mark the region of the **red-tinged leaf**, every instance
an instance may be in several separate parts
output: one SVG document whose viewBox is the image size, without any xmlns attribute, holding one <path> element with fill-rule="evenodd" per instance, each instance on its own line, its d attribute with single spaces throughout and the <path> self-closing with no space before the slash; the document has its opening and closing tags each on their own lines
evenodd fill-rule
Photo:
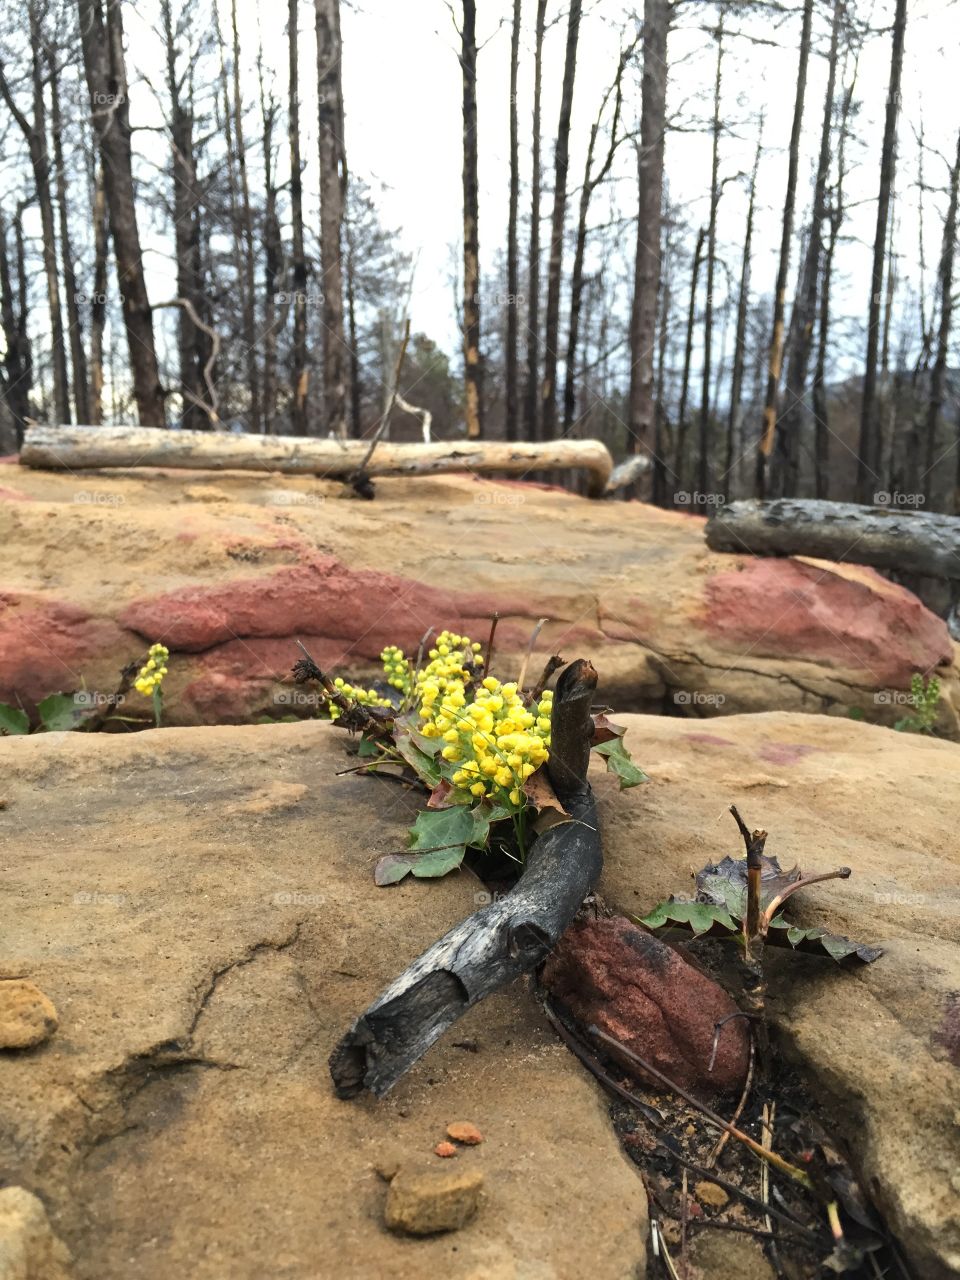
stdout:
<svg viewBox="0 0 960 1280">
<path fill-rule="evenodd" d="M 591 745 L 595 747 L 612 740 L 623 737 L 627 728 L 610 721 L 605 712 L 599 712 L 592 717 L 594 730 Z"/>
</svg>

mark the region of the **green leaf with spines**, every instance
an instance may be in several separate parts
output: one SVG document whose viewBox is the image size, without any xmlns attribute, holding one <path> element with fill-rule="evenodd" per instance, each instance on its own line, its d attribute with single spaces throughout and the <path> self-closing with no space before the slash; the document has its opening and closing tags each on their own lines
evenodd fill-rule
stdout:
<svg viewBox="0 0 960 1280">
<path fill-rule="evenodd" d="M 648 780 L 648 776 L 633 762 L 623 743 L 622 737 L 614 737 L 593 747 L 596 752 L 605 758 L 607 770 L 618 776 L 621 790 L 638 785 Z"/>
</svg>

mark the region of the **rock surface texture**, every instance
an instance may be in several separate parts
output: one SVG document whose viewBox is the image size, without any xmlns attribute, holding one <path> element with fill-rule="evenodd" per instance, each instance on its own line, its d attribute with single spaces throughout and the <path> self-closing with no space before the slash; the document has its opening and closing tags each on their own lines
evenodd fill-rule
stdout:
<svg viewBox="0 0 960 1280">
<path fill-rule="evenodd" d="M 625 717 L 632 754 L 650 775 L 651 782 L 621 795 L 610 789 L 601 807 L 606 864 L 600 890 L 611 907 L 642 914 L 659 899 L 692 892 L 691 872 L 726 854 L 742 857 L 742 843 L 727 808 L 735 802 L 747 824 L 770 832 L 765 849 L 787 869 L 797 863 L 808 872 L 847 865 L 854 871 L 850 880 L 820 883 L 790 899 L 788 916 L 885 948 L 876 963 L 842 970 L 830 960 L 768 949 L 769 1011 L 781 1049 L 801 1063 L 813 1088 L 829 1100 L 837 1131 L 849 1144 L 859 1173 L 924 1280 L 946 1280 L 960 1273 L 960 846 L 960 747 L 951 743 L 830 718 L 770 713 L 726 718 L 704 733 L 676 719 Z"/>
<path fill-rule="evenodd" d="M 646 1199 L 638 1173 L 620 1151 L 603 1095 L 549 1029 L 523 986 L 504 991 L 468 1015 L 384 1100 L 337 1101 L 326 1061 L 340 1034 L 395 973 L 474 907 L 482 885 L 470 874 L 376 890 L 371 873 L 376 856 L 401 846 L 411 817 L 407 793 L 385 781 L 334 774 L 345 765 L 346 733 L 315 722 L 293 725 L 159 730 L 128 736 L 57 733 L 0 741 L 5 807 L 0 813 L 0 974 L 28 975 L 57 1003 L 58 1033 L 36 1048 L 0 1052 L 0 1177 L 42 1196 L 55 1229 L 74 1255 L 75 1280 L 237 1280 L 447 1276 L 459 1280 L 643 1276 L 645 1267 Z M 398 1236 L 384 1225 L 389 1186 L 376 1173 L 388 1151 L 400 1173 L 422 1160 L 483 1185 L 480 1211 L 452 1235 Z M 468 1118 L 485 1140 L 444 1162 L 431 1154 L 448 1125 Z"/>
<path fill-rule="evenodd" d="M 913 672 L 938 673 L 943 683 L 940 731 L 960 737 L 960 695 L 954 646 L 943 623 L 908 592 L 871 569 L 797 558 L 773 560 L 710 552 L 700 517 L 630 503 L 595 502 L 538 485 L 463 477 L 379 480 L 373 504 L 344 498 L 340 484 L 285 476 L 162 472 L 54 474 L 8 465 L 0 469 L 0 531 L 6 555 L 0 587 L 0 700 L 30 707 L 49 692 L 81 689 L 104 696 L 116 690 L 119 668 L 159 639 L 172 651 L 165 696 L 171 723 L 206 724 L 310 713 L 302 691 L 284 685 L 301 639 L 320 663 L 361 677 L 372 673 L 382 646 L 393 642 L 413 653 L 428 626 L 449 627 L 485 640 L 492 612 L 499 611 L 498 651 L 517 664 L 537 618 L 549 617 L 540 648 L 590 653 L 604 672 L 604 696 L 636 710 L 668 709 L 688 717 L 776 709 L 843 714 L 856 707 L 871 721 L 891 724 L 910 710 L 905 701 Z M 125 710 L 149 708 L 133 694 Z"/>
</svg>

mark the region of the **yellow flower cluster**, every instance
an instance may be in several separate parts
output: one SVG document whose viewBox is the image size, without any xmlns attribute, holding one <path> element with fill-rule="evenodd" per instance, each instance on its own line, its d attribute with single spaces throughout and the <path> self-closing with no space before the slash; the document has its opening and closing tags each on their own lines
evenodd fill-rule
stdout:
<svg viewBox="0 0 960 1280">
<path fill-rule="evenodd" d="M 395 646 L 388 646 L 381 653 L 381 659 L 388 683 L 405 695 L 410 692 L 411 680 L 411 673 L 410 664 L 399 647 Z"/>
<path fill-rule="evenodd" d="M 487 676 L 481 683 L 472 702 L 467 703 L 462 683 L 453 679 L 442 691 L 437 680 L 424 683 L 420 716 L 425 722 L 421 730 L 425 737 L 441 737 L 445 744 L 441 750 L 442 759 L 460 766 L 452 775 L 452 783 L 479 798 L 496 794 L 499 802 L 519 809 L 524 803 L 523 784 L 548 757 L 550 741 L 550 719 L 553 695 L 547 690 L 534 710 L 526 707 L 515 683 L 501 684 L 495 677 Z"/>
<path fill-rule="evenodd" d="M 156 643 L 148 650 L 148 659 L 139 672 L 134 684 L 135 690 L 145 697 L 150 697 L 156 689 L 160 688 L 163 679 L 169 671 L 166 665 L 169 655 L 169 651 L 164 645 Z"/>
<path fill-rule="evenodd" d="M 392 705 L 389 699 L 382 698 L 376 690 L 363 688 L 349 684 L 342 677 L 338 677 L 334 679 L 335 688 L 346 697 L 361 705 L 381 707 L 391 707 Z M 339 707 L 330 702 L 328 707 L 331 720 L 336 721 L 342 713 Z"/>
</svg>

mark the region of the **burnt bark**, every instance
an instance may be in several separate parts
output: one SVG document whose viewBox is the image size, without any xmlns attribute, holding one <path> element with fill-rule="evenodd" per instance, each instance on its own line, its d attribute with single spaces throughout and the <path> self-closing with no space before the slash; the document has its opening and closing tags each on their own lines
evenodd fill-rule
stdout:
<svg viewBox="0 0 960 1280">
<path fill-rule="evenodd" d="M 86 80 L 91 101 L 92 118 L 103 166 L 104 188 L 117 268 L 118 282 L 140 425 L 159 427 L 165 426 L 164 395 L 160 382 L 149 299 L 144 276 L 133 179 L 128 94 L 123 48 L 123 29 L 119 0 L 77 0 Z"/>
<path fill-rule="evenodd" d="M 527 366 L 524 399 L 524 435 L 527 440 L 534 441 L 540 439 L 539 398 L 540 327 L 540 283 L 541 275 L 540 232 L 542 167 L 541 162 L 541 132 L 542 54 L 547 0 L 538 0 L 535 35 L 532 135 L 532 160 L 528 295 L 527 304 Z"/>
<path fill-rule="evenodd" d="M 682 488 L 686 481 L 685 453 L 687 436 L 687 410 L 696 313 L 696 301 L 700 270 L 707 231 L 703 226 L 699 230 L 692 264 L 682 379 L 674 462 L 674 472 L 677 482 Z"/>
<path fill-rule="evenodd" d="M 667 47 L 671 10 L 668 0 L 645 0 L 643 30 L 643 62 L 640 143 L 638 154 L 638 206 L 634 285 L 630 333 L 630 353 L 631 363 L 628 412 L 629 448 L 636 453 L 649 438 L 655 412 L 653 358 L 661 268 L 662 212 L 666 121 Z M 655 468 L 654 486 L 663 485 L 662 466 L 660 478 Z"/>
<path fill-rule="evenodd" d="M 960 580 L 960 517 L 890 508 L 796 499 L 780 499 L 767 502 L 748 500 L 731 503 L 718 510 L 706 525 L 706 543 L 712 550 L 763 555 L 800 555 L 866 565 L 895 571 L 953 580 Z"/>
<path fill-rule="evenodd" d="M 756 199 L 757 176 L 762 150 L 762 119 L 761 121 L 750 185 L 739 282 L 734 351 L 731 378 L 730 402 L 727 426 L 726 452 L 724 474 L 724 494 L 728 500 L 732 490 L 736 451 L 740 446 L 742 426 L 742 396 L 746 357 L 746 339 L 752 259 L 752 247 Z"/>
<path fill-rule="evenodd" d="M 288 0 L 288 43 L 289 65 L 288 94 L 288 141 L 290 161 L 290 182 L 293 308 L 293 325 L 290 372 L 291 392 L 291 428 L 294 435 L 306 435 L 308 431 L 308 408 L 309 374 L 307 363 L 306 328 L 306 300 L 307 278 L 302 201 L 302 166 L 300 145 L 299 101 L 298 0 Z"/>
<path fill-rule="evenodd" d="M 869 501 L 880 477 L 881 457 L 881 429 L 877 396 L 877 365 L 881 331 L 881 316 L 887 248 L 888 220 L 896 167 L 897 127 L 908 0 L 897 0 L 892 33 L 891 64 L 881 156 L 880 179 L 868 315 L 867 344 L 864 372 L 858 452 L 857 493 L 861 502 Z"/>
<path fill-rule="evenodd" d="M 794 338 L 788 362 L 786 381 L 786 407 L 777 424 L 769 487 L 771 496 L 794 496 L 797 492 L 799 477 L 799 444 L 804 425 L 806 383 L 811 352 L 821 268 L 823 222 L 827 212 L 827 185 L 831 160 L 831 138 L 840 28 L 844 9 L 844 0 L 834 0 L 828 61 L 828 71 L 809 233 L 793 315 Z"/>
<path fill-rule="evenodd" d="M 519 438 L 518 345 L 519 287 L 518 246 L 519 168 L 519 154 L 517 94 L 520 34 L 521 26 L 521 0 L 514 0 L 510 63 L 509 133 L 510 163 L 507 245 L 506 349 L 505 356 L 505 432 L 508 442 Z"/>
<path fill-rule="evenodd" d="M 958 187 L 960 183 L 960 134 L 958 136 L 956 157 L 951 171 L 947 212 L 944 224 L 943 242 L 940 260 L 938 286 L 940 306 L 936 356 L 930 377 L 930 389 L 926 415 L 926 469 L 924 477 L 924 491 L 927 498 L 931 496 L 932 478 L 936 461 L 937 435 L 945 394 L 953 309 L 953 286 L 958 214 Z M 958 458 L 957 487 L 960 492 L 960 458 Z"/>
<path fill-rule="evenodd" d="M 773 447 L 778 408 L 780 379 L 783 355 L 786 290 L 794 221 L 802 123 L 811 38 L 813 0 L 804 0 L 797 78 L 789 152 L 787 185 L 784 203 L 781 240 L 774 296 L 773 324 L 768 358 L 767 381 L 762 433 L 756 459 L 755 485 L 758 496 L 763 496 L 767 479 L 767 461 Z"/>
<path fill-rule="evenodd" d="M 722 8 L 714 34 L 717 43 L 712 130 L 711 190 L 707 245 L 707 268 L 704 316 L 704 348 L 702 370 L 702 382 L 698 440 L 698 488 L 702 496 L 710 492 L 710 428 L 714 301 L 718 207 L 721 194 L 719 179 L 719 143 L 721 131 L 721 100 L 723 45 L 723 13 Z"/>
<path fill-rule="evenodd" d="M 548 268 L 544 342 L 544 375 L 541 390 L 541 431 L 543 440 L 553 439 L 557 433 L 557 408 L 556 383 L 558 360 L 560 303 L 564 235 L 567 199 L 567 181 L 569 162 L 569 140 L 582 0 L 570 0 L 560 110 L 555 148 L 553 208 Z"/>
<path fill-rule="evenodd" d="M 476 70 L 477 57 L 475 0 L 463 0 L 463 18 L 460 59 L 462 82 L 463 165 L 462 176 L 463 198 L 463 339 L 466 427 L 468 439 L 480 439 L 483 434 L 483 370 L 481 352 L 481 325 L 479 263 L 479 189 L 478 179 Z"/>
<path fill-rule="evenodd" d="M 324 331 L 323 354 L 323 433 L 346 438 L 347 354 L 344 331 L 342 241 L 347 169 L 344 135 L 344 110 L 341 73 L 342 53 L 339 0 L 315 0 L 318 71 L 319 117 L 320 215 L 320 262 L 323 285 L 322 311 Z"/>
</svg>

